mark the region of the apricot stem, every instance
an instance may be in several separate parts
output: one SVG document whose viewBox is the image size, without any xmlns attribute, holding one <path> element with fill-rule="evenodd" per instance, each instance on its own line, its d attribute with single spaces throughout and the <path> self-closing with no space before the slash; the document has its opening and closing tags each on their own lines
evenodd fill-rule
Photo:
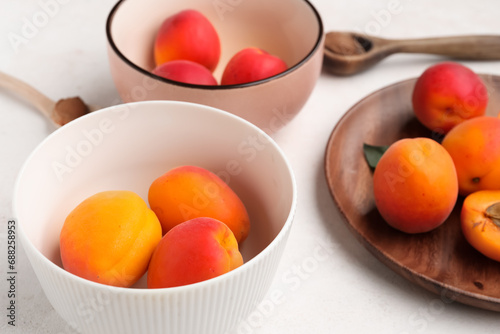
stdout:
<svg viewBox="0 0 500 334">
<path fill-rule="evenodd" d="M 485 212 L 487 217 L 491 219 L 495 225 L 499 227 L 500 229 L 500 202 L 498 202 L 491 205 L 487 208 Z"/>
</svg>

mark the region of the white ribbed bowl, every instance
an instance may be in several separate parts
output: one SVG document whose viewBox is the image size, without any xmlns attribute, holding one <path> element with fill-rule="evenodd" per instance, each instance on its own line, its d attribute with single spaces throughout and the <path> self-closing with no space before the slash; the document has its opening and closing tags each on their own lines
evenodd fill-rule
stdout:
<svg viewBox="0 0 500 334">
<path fill-rule="evenodd" d="M 209 107 L 190 103 L 166 101 L 153 101 L 119 105 L 101 110 L 80 118 L 57 130 L 43 141 L 30 156 L 19 174 L 14 193 L 13 208 L 20 227 L 19 233 L 22 244 L 47 297 L 57 312 L 75 329 L 83 333 L 102 334 L 121 333 L 165 333 L 182 334 L 186 333 L 221 334 L 237 327 L 263 299 L 272 281 L 289 233 L 296 204 L 296 188 L 293 173 L 283 153 L 272 139 L 254 125 L 234 115 Z M 250 235 L 240 248 L 246 264 L 229 273 L 207 281 L 182 287 L 149 290 L 145 288 L 145 276 L 132 288 L 116 288 L 88 281 L 62 270 L 59 252 L 59 234 L 66 215 L 83 199 L 99 191 L 117 189 L 133 190 L 147 200 L 147 191 L 152 181 L 171 168 L 186 164 L 202 166 L 218 174 L 233 188 L 247 206 L 252 224 Z"/>
</svg>

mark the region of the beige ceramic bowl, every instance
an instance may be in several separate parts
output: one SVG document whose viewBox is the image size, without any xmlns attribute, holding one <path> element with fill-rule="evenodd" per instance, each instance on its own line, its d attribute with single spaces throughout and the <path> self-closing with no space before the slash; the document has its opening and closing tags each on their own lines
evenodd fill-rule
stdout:
<svg viewBox="0 0 500 334">
<path fill-rule="evenodd" d="M 268 133 L 274 132 L 290 121 L 301 109 L 311 94 L 321 70 L 323 55 L 324 32 L 320 16 L 308 0 L 253 0 L 249 1 L 193 0 L 176 1 L 172 0 L 123 0 L 118 2 L 109 15 L 107 23 L 108 50 L 111 73 L 118 91 L 124 102 L 147 100 L 175 100 L 199 103 L 218 108 L 235 114 L 255 124 Z M 214 74 L 218 82 L 228 60 L 241 49 L 252 46 L 261 48 L 282 58 L 289 67 L 287 71 L 267 79 L 247 84 L 223 86 L 203 86 L 180 83 L 159 77 L 149 72 L 154 68 L 153 47 L 156 32 L 164 19 L 184 9 L 195 9 L 203 13 L 212 23 L 218 32 L 221 42 L 221 58 Z"/>
</svg>

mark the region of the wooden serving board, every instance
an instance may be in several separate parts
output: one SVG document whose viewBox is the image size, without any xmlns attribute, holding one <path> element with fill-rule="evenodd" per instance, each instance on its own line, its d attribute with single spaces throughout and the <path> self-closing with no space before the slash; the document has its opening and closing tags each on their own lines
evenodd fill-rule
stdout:
<svg viewBox="0 0 500 334">
<path fill-rule="evenodd" d="M 476 307 L 500 312 L 500 263 L 487 258 L 470 246 L 462 234 L 459 217 L 463 198 L 460 197 L 451 215 L 444 224 L 429 233 L 414 235 L 405 234 L 390 227 L 378 213 L 374 201 L 372 183 L 372 171 L 367 164 L 363 152 L 363 143 L 375 145 L 389 145 L 399 139 L 407 137 L 433 137 L 433 134 L 419 123 L 412 112 L 411 97 L 416 79 L 410 79 L 381 89 L 363 99 L 351 108 L 336 125 L 327 144 L 325 158 L 325 170 L 328 186 L 334 200 L 351 231 L 364 246 L 378 259 L 390 268 L 410 281 L 440 296 L 445 303 L 455 301 Z M 500 76 L 481 75 L 488 89 L 490 98 L 487 114 L 496 116 L 500 111 Z"/>
</svg>

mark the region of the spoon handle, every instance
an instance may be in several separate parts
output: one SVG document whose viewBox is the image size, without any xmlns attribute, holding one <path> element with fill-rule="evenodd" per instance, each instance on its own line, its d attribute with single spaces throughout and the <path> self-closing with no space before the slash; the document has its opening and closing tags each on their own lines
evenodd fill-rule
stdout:
<svg viewBox="0 0 500 334">
<path fill-rule="evenodd" d="M 445 37 L 415 39 L 399 40 L 394 40 L 388 43 L 394 42 L 395 52 L 414 53 L 422 53 L 440 55 L 463 59 L 476 60 L 496 60 L 500 59 L 500 36 L 496 35 L 485 35 L 481 36 L 467 36 Z"/>
<path fill-rule="evenodd" d="M 50 119 L 55 105 L 55 102 L 50 99 L 34 88 L 26 83 L 7 74 L 0 71 L 0 86 L 11 91 L 17 94 L 23 98 L 27 100 Z"/>
</svg>

